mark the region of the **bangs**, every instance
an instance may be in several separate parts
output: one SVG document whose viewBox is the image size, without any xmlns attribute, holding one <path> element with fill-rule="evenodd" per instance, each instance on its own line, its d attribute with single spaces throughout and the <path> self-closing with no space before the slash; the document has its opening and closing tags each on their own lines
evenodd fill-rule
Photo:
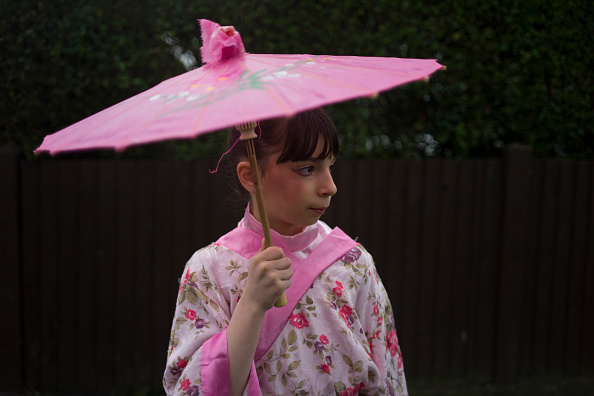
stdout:
<svg viewBox="0 0 594 396">
<path fill-rule="evenodd" d="M 329 157 L 338 157 L 339 151 L 339 144 L 335 125 L 329 115 L 323 109 L 315 109 L 309 111 L 303 112 L 287 119 L 285 142 L 282 153 L 276 163 L 282 163 L 292 161 L 302 161 L 311 159 L 317 148 L 320 140 L 323 146 L 321 153 L 316 159 L 325 159 Z"/>
</svg>

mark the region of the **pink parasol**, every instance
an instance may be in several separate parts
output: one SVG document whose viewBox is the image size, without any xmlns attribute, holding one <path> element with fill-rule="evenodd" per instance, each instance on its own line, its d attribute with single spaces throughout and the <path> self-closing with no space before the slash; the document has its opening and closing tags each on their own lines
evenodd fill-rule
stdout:
<svg viewBox="0 0 594 396">
<path fill-rule="evenodd" d="M 46 137 L 36 151 L 55 153 L 68 151 L 103 148 L 122 150 L 129 146 L 171 139 L 192 138 L 205 133 L 252 121 L 292 115 L 298 112 L 359 97 L 371 97 L 381 92 L 412 81 L 424 79 L 442 66 L 434 60 L 351 56 L 246 54 L 239 32 L 232 27 L 221 27 L 217 24 L 206 20 L 200 20 L 203 43 L 201 50 L 204 66 L 164 81 L 152 88 L 104 110 Z"/>
<path fill-rule="evenodd" d="M 128 146 L 177 138 L 192 138 L 205 133 L 236 125 L 246 142 L 256 190 L 256 199 L 264 232 L 266 248 L 272 245 L 267 216 L 264 207 L 253 144 L 255 121 L 291 115 L 306 110 L 359 97 L 373 96 L 382 91 L 413 81 L 423 79 L 442 67 L 434 60 L 368 57 L 315 55 L 275 55 L 246 53 L 239 33 L 232 27 L 222 27 L 210 21 L 200 20 L 203 44 L 201 51 L 204 66 L 167 80 L 148 90 L 95 114 L 45 138 L 37 153 L 46 151 L 52 154 L 67 151 L 102 148 L 124 149 Z M 280 307 L 286 304 L 284 293 L 275 305 Z"/>
</svg>

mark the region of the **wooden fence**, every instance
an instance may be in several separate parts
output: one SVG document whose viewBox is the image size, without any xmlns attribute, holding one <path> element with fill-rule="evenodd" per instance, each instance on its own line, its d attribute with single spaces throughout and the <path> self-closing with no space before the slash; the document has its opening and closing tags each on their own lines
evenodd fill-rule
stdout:
<svg viewBox="0 0 594 396">
<path fill-rule="evenodd" d="M 594 375 L 594 161 L 534 160 L 529 151 L 520 147 L 508 150 L 503 159 L 465 160 L 382 161 L 378 160 L 340 161 L 334 177 L 340 190 L 324 219 L 356 238 L 371 251 L 392 300 L 408 377 L 486 377 L 503 381 L 537 374 Z M 21 161 L 8 149 L 0 153 L 0 244 L 2 311 L 0 342 L 4 363 L 0 375 L 0 390 L 124 392 L 145 387 L 159 389 L 179 279 L 184 263 L 196 249 L 212 241 L 235 225 L 242 213 L 230 209 L 224 198 L 229 194 L 219 177 L 205 171 L 213 164 L 202 162 L 81 160 Z"/>
</svg>

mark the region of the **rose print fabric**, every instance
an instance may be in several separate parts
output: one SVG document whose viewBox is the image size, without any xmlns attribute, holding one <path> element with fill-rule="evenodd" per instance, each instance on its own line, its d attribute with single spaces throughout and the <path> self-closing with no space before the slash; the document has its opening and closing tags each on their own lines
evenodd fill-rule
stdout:
<svg viewBox="0 0 594 396">
<path fill-rule="evenodd" d="M 281 333 L 273 344 L 253 366 L 248 386 L 250 395 L 255 388 L 264 395 L 407 395 L 401 352 L 398 343 L 391 306 L 370 254 L 358 245 L 337 261 L 329 265 L 317 278 L 297 303 Z M 179 291 L 168 353 L 168 359 L 163 382 L 168 395 L 202 395 L 207 387 L 204 381 L 216 381 L 218 390 L 228 389 L 229 375 L 228 365 L 210 361 L 212 354 L 226 356 L 226 329 L 246 281 L 248 260 L 223 245 L 212 244 L 195 253 L 185 267 Z M 282 248 L 297 256 L 307 256 L 331 231 L 323 222 L 319 222 L 293 237 L 273 236 L 282 239 Z M 261 231 L 259 223 L 247 212 L 239 226 Z M 209 361 L 206 367 L 201 361 L 203 356 Z"/>
</svg>

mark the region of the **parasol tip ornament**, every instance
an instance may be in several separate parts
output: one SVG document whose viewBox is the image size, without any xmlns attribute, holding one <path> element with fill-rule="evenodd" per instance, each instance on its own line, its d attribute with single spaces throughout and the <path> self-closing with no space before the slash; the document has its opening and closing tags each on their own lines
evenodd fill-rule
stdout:
<svg viewBox="0 0 594 396">
<path fill-rule="evenodd" d="M 201 36 L 202 40 L 201 55 L 204 64 L 213 65 L 221 61 L 229 58 L 243 56 L 246 52 L 240 34 L 233 26 L 221 26 L 214 22 L 204 19 L 200 19 L 199 22 L 201 29 Z"/>
</svg>

